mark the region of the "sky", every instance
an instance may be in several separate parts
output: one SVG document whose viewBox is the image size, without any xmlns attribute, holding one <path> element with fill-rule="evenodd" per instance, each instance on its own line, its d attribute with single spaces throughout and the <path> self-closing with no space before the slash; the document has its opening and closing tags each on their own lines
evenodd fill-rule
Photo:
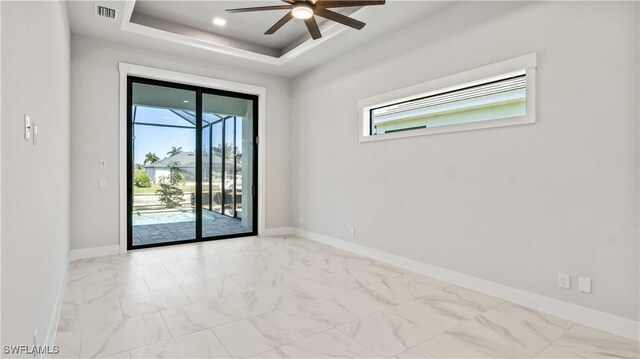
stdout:
<svg viewBox="0 0 640 359">
<path fill-rule="evenodd" d="M 183 152 L 188 152 L 195 151 L 195 129 L 168 128 L 164 127 L 146 126 L 135 125 L 134 163 L 142 164 L 148 151 L 154 153 L 161 159 L 168 157 L 167 152 L 171 151 L 172 146 L 181 147 Z"/>
<path fill-rule="evenodd" d="M 181 147 L 184 152 L 195 151 L 195 128 L 191 129 L 136 125 L 134 127 L 134 163 L 141 164 L 144 162 L 145 155 L 149 152 L 155 153 L 161 159 L 167 157 L 167 153 L 171 150 L 172 146 Z M 189 122 L 182 119 L 167 110 L 143 107 L 137 107 L 135 119 L 136 122 L 169 124 L 183 126 L 190 126 Z"/>
<path fill-rule="evenodd" d="M 138 125 L 134 125 L 134 163 L 143 165 L 146 154 L 150 152 L 154 153 L 161 159 L 168 157 L 167 154 L 173 147 L 182 147 L 182 152 L 194 152 L 196 147 L 195 128 L 178 128 Z M 135 121 L 139 123 L 168 124 L 182 126 L 190 126 L 190 123 L 169 111 L 165 109 L 161 109 L 137 106 Z M 238 143 L 242 142 L 242 131 L 238 130 L 236 134 Z M 241 127 L 242 118 L 238 117 L 238 127 Z M 214 148 L 216 142 L 219 143 L 221 139 L 216 140 L 214 132 Z M 227 125 L 227 130 L 233 129 Z M 232 135 L 230 132 L 227 136 Z"/>
</svg>

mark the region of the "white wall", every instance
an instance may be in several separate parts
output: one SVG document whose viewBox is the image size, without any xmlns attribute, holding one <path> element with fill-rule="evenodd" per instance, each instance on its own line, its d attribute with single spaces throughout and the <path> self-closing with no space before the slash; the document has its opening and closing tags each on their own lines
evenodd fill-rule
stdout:
<svg viewBox="0 0 640 359">
<path fill-rule="evenodd" d="M 3 2 L 1 15 L 2 97 L 2 151 L 2 189 L 2 251 L 2 343 L 10 345 L 32 345 L 34 330 L 38 330 L 38 344 L 44 344 L 50 327 L 58 294 L 63 283 L 69 248 L 69 165 L 70 161 L 69 142 L 70 123 L 69 106 L 69 63 L 70 41 L 65 4 L 58 2 Z M 29 114 L 39 129 L 37 147 L 23 139 L 23 114 Z"/>
<path fill-rule="evenodd" d="M 639 104 L 639 3 L 517 3 L 459 3 L 368 46 L 356 49 L 292 82 L 292 147 L 292 224 L 305 230 L 339 238 L 503 284 L 635 320 L 639 319 Z M 410 85 L 532 52 L 538 52 L 537 93 L 537 124 L 364 143 L 358 143 L 358 100 Z M 578 293 L 575 276 L 572 291 L 557 288 L 558 271 L 593 278 L 593 294 Z M 349 227 L 356 227 L 355 239 L 350 236 Z"/>
<path fill-rule="evenodd" d="M 119 243 L 118 199 L 119 109 L 119 81 L 118 62 L 123 62 L 267 87 L 266 134 L 267 138 L 266 159 L 266 188 L 260 189 L 266 193 L 266 228 L 288 227 L 290 216 L 289 207 L 290 203 L 289 112 L 290 108 L 289 81 L 275 77 L 216 65 L 163 53 L 136 48 L 86 37 L 73 35 L 71 57 L 72 120 L 71 129 L 71 192 L 72 204 L 71 249 L 79 249 L 115 245 Z M 108 180 L 108 188 L 100 189 L 98 184 L 101 177 Z M 99 159 L 107 159 L 108 169 L 99 169 Z"/>
</svg>

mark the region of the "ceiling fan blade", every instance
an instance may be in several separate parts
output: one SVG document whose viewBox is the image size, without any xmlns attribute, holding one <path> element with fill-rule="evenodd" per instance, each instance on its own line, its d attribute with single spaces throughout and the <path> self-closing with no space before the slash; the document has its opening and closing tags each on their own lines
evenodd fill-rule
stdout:
<svg viewBox="0 0 640 359">
<path fill-rule="evenodd" d="M 278 5 L 274 6 L 268 6 L 254 7 L 246 8 L 228 9 L 225 11 L 234 13 L 247 12 L 259 11 L 274 10 L 290 10 L 292 7 L 292 5 Z"/>
<path fill-rule="evenodd" d="M 326 8 L 349 7 L 366 6 L 377 5 L 384 5 L 386 0 L 338 0 L 330 1 L 320 0 L 315 4 L 316 8 Z"/>
<path fill-rule="evenodd" d="M 289 12 L 277 22 L 270 28 L 265 32 L 265 35 L 270 35 L 274 33 L 293 18 L 293 16 L 291 12 Z"/>
<path fill-rule="evenodd" d="M 314 40 L 318 39 L 322 37 L 322 35 L 316 21 L 314 17 L 313 16 L 308 19 L 304 20 L 305 24 L 306 25 L 309 32 Z"/>
<path fill-rule="evenodd" d="M 280 0 L 286 3 L 291 4 L 293 5 L 295 2 L 294 0 Z"/>
<path fill-rule="evenodd" d="M 359 30 L 363 28 L 366 24 L 362 22 L 341 14 L 330 10 L 320 8 L 316 8 L 314 11 L 316 15 L 320 16 L 324 18 L 328 19 Z"/>
</svg>

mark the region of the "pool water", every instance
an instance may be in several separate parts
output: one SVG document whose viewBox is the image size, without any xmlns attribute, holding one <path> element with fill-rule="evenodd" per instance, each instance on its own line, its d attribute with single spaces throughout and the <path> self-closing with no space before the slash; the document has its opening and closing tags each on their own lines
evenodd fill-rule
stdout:
<svg viewBox="0 0 640 359">
<path fill-rule="evenodd" d="M 132 217 L 133 225 L 142 225 L 159 224 L 168 223 L 191 222 L 195 222 L 195 213 L 192 211 L 164 211 L 162 212 L 134 212 Z M 203 220 L 214 220 L 215 218 L 213 214 L 203 211 Z"/>
</svg>

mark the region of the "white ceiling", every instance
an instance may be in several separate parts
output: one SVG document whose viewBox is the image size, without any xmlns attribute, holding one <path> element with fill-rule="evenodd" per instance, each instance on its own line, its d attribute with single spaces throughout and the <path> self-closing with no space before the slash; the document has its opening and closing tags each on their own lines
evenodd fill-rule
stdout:
<svg viewBox="0 0 640 359">
<path fill-rule="evenodd" d="M 324 37 L 320 40 L 311 40 L 303 23 L 295 18 L 273 35 L 262 34 L 285 14 L 284 10 L 248 13 L 226 13 L 224 9 L 253 6 L 280 5 L 281 1 L 160 1 L 140 0 L 135 1 L 69 1 L 68 5 L 71 30 L 74 33 L 140 47 L 168 52 L 205 60 L 213 60 L 221 64 L 233 65 L 257 71 L 288 77 L 292 77 L 365 44 L 371 45 L 376 38 L 398 30 L 414 21 L 428 21 L 429 16 L 448 6 L 447 2 L 415 1 L 387 1 L 386 5 L 347 9 L 351 16 L 368 24 L 359 31 L 328 21 L 320 25 Z M 117 19 L 112 20 L 95 16 L 95 4 L 116 9 Z M 227 20 L 227 25 L 221 28 L 212 24 L 213 17 L 221 17 Z"/>
</svg>

